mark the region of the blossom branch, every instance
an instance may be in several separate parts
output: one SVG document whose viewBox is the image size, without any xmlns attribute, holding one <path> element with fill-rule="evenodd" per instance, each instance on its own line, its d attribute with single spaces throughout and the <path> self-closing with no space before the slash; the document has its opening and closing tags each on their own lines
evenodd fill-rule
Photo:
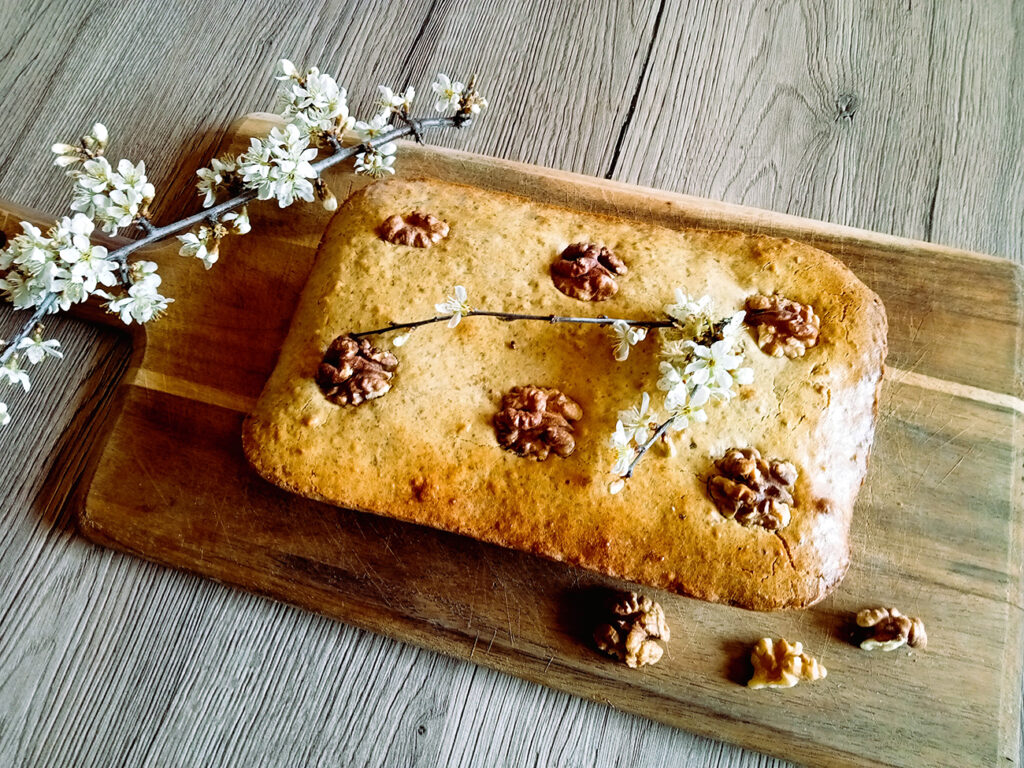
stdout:
<svg viewBox="0 0 1024 768">
<path fill-rule="evenodd" d="M 380 85 L 379 112 L 366 122 L 358 121 L 348 113 L 346 90 L 315 66 L 300 72 L 289 60 L 280 60 L 276 75 L 284 127 L 273 127 L 268 136 L 251 139 L 249 149 L 240 155 L 212 159 L 210 167 L 197 171 L 204 210 L 159 227 L 150 220 L 149 207 L 157 192 L 146 176 L 145 165 L 122 159 L 113 165 L 104 155 L 108 141 L 108 130 L 99 122 L 76 144 L 53 144 L 54 162 L 74 180 L 71 213 L 45 232 L 25 221 L 22 233 L 0 250 L 0 290 L 16 309 L 32 309 L 31 317 L 12 340 L 0 343 L 0 384 L 31 386 L 22 358 L 34 365 L 48 358 L 62 358 L 57 340 L 43 340 L 40 320 L 49 313 L 67 309 L 96 295 L 105 299 L 107 311 L 119 315 L 124 323 L 145 323 L 161 315 L 173 300 L 158 294 L 161 279 L 154 261 L 131 260 L 131 256 L 148 245 L 178 235 L 180 255 L 199 258 L 208 269 L 217 261 L 220 241 L 229 234 L 245 234 L 251 230 L 246 203 L 274 198 L 283 209 L 297 200 L 320 200 L 327 211 L 337 210 L 338 201 L 321 176 L 325 170 L 355 157 L 354 172 L 379 177 L 394 172 L 395 140 L 412 134 L 419 143 L 426 129 L 466 127 L 487 104 L 471 81 L 468 87 L 441 74 L 432 85 L 438 117 L 410 117 L 415 91 L 410 87 L 398 94 Z M 130 226 L 141 236 L 112 251 L 91 241 L 97 225 L 109 234 Z M 342 136 L 352 128 L 360 143 L 343 147 Z M 0 427 L 11 420 L 5 403 L 0 401 Z M 402 124 L 394 128 L 388 121 L 396 115 Z M 322 148 L 329 154 L 318 159 Z"/>
<path fill-rule="evenodd" d="M 131 254 L 149 244 L 160 241 L 207 221 L 217 221 L 225 214 L 235 210 L 257 198 L 257 191 L 247 190 L 235 196 L 211 207 L 161 227 L 154 228 L 144 237 L 130 242 L 109 254 L 108 258 L 125 263 Z M 442 117 L 438 118 L 424 118 L 411 120 L 408 124 L 389 131 L 370 141 L 350 147 L 342 147 L 339 141 L 338 147 L 333 153 L 311 164 L 312 168 L 319 174 L 325 170 L 369 149 L 381 146 L 412 133 L 414 129 L 419 130 L 428 128 L 457 127 L 467 125 L 469 121 L 458 121 L 456 117 Z"/>
<path fill-rule="evenodd" d="M 673 323 L 669 320 L 630 320 L 606 317 L 574 317 L 568 316 L 527 314 L 480 310 L 470 310 L 466 312 L 434 316 L 427 319 L 403 323 L 392 323 L 381 328 L 349 334 L 354 338 L 361 338 L 397 330 L 408 330 L 436 323 L 449 322 L 455 317 L 493 317 L 507 322 L 523 320 L 545 322 L 551 324 L 563 323 L 582 324 L 611 325 L 618 323 L 625 323 L 632 327 L 649 328 L 671 327 Z"/>
</svg>

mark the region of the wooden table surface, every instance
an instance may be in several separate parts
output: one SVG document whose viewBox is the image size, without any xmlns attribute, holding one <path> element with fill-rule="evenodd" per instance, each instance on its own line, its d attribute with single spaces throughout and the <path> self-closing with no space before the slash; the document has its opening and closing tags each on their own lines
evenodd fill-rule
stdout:
<svg viewBox="0 0 1024 768">
<path fill-rule="evenodd" d="M 1010 0 L 864 2 L 579 2 L 457 3 L 438 0 L 174 3 L 0 0 L 0 195 L 55 214 L 66 211 L 68 183 L 50 163 L 49 144 L 73 138 L 98 118 L 112 130 L 112 154 L 143 160 L 158 189 L 158 221 L 196 208 L 190 173 L 212 154 L 233 117 L 272 106 L 271 66 L 280 55 L 336 72 L 363 113 L 376 83 L 426 85 L 436 72 L 478 73 L 494 108 L 472 130 L 442 138 L 444 144 L 497 156 L 923 239 L 1024 261 L 1024 5 Z M 352 766 L 563 766 L 777 765 L 781 762 L 342 625 L 309 613 L 96 547 L 77 536 L 64 503 L 130 351 L 124 335 L 58 317 L 49 326 L 66 350 L 65 363 L 39 368 L 31 394 L 4 394 L 18 419 L 0 433 L 0 765 Z M 20 320 L 6 305 L 0 309 L 0 337 Z"/>
</svg>

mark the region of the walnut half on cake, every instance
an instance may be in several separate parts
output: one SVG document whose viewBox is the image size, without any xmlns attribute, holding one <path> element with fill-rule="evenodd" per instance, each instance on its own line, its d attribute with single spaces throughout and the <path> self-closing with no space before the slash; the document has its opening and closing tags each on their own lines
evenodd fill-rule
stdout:
<svg viewBox="0 0 1024 768">
<path fill-rule="evenodd" d="M 277 364 L 242 432 L 246 455 L 259 473 L 281 488 L 346 507 L 431 526 L 703 599 L 763 610 L 811 605 L 837 585 L 849 565 L 848 532 L 855 499 L 866 472 L 886 345 L 886 316 L 880 300 L 832 255 L 800 243 L 741 233 L 666 228 L 641 221 L 582 213 L 518 197 L 432 180 L 388 180 L 358 191 L 339 210 L 326 232 Z M 775 355 L 759 348 L 757 328 L 730 321 L 736 350 L 750 369 L 730 397 L 707 400 L 707 422 L 692 418 L 683 431 L 658 437 L 667 450 L 650 450 L 619 493 L 609 493 L 616 452 L 608 446 L 620 411 L 636 404 L 643 390 L 658 398 L 659 334 L 655 328 L 620 361 L 615 360 L 606 327 L 465 317 L 454 328 L 438 322 L 398 335 L 372 335 L 372 347 L 399 361 L 382 374 L 387 386 L 354 406 L 325 395 L 316 375 L 338 337 L 432 317 L 436 301 L 452 286 L 464 286 L 474 308 L 539 315 L 662 319 L 675 290 L 708 297 L 724 318 L 742 311 L 751 296 L 778 297 L 813 312 L 817 337 L 799 356 Z M 596 304 L 565 294 L 552 283 L 551 266 L 571 243 L 602 243 L 629 267 L 614 293 Z M 427 211 L 451 228 L 428 249 L 395 245 L 380 236 L 381 222 L 407 211 Z M 544 435 L 541 409 L 520 408 L 497 420 L 507 394 L 525 387 L 558 394 L 574 407 Z M 535 430 L 553 455 L 544 461 L 511 438 L 510 425 L 529 437 Z M 696 329 L 710 345 L 719 325 Z"/>
</svg>

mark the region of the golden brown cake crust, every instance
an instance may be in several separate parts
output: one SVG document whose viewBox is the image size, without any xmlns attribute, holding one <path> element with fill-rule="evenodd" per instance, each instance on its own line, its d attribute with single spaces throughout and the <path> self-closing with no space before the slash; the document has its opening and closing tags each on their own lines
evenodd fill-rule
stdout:
<svg viewBox="0 0 1024 768">
<path fill-rule="evenodd" d="M 886 317 L 880 299 L 830 254 L 794 241 L 736 233 L 673 229 L 543 205 L 526 199 L 432 180 L 378 182 L 350 197 L 330 223 L 277 364 L 243 430 L 244 452 L 262 477 L 291 491 L 338 505 L 428 525 L 695 597 L 762 610 L 806 606 L 823 599 L 849 568 L 849 522 L 870 451 L 886 345 Z M 541 314 L 656 318 L 679 286 L 692 295 L 710 295 L 722 316 L 741 309 L 749 295 L 778 293 L 812 306 L 821 319 L 820 342 L 797 359 L 771 357 L 758 350 L 753 332 L 742 334 L 746 358 L 756 377 L 730 404 L 710 406 L 708 423 L 693 425 L 678 437 L 675 457 L 652 449 L 619 495 L 608 494 L 614 452 L 607 444 L 619 411 L 635 404 L 644 387 L 659 406 L 655 333 L 620 364 L 613 359 L 607 329 L 467 317 L 455 330 L 440 324 L 419 328 L 396 353 L 401 361 L 387 395 L 354 408 L 330 404 L 313 380 L 324 351 L 337 335 L 432 316 L 435 304 L 457 284 L 466 286 L 472 306 Z M 714 460 L 732 447 L 756 447 L 764 456 L 792 461 L 799 471 L 791 523 L 779 532 L 744 526 L 720 515 L 705 488 Z M 583 418 L 575 424 L 576 451 L 567 459 L 528 460 L 498 447 L 491 421 L 505 392 L 518 384 L 557 388 L 583 406 Z M 610 247 L 629 267 L 613 299 L 597 304 L 575 300 L 555 289 L 548 270 L 560 252 L 573 242 L 596 242 Z M 450 224 L 449 236 L 428 250 L 386 243 L 376 231 L 387 217 L 411 210 L 425 210 Z M 390 336 L 374 340 L 390 349 Z"/>
</svg>

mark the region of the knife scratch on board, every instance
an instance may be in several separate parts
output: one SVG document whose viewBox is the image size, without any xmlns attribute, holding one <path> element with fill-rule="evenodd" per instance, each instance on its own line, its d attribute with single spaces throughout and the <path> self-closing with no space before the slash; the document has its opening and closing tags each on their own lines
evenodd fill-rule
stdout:
<svg viewBox="0 0 1024 768">
<path fill-rule="evenodd" d="M 950 476 L 962 463 L 965 459 L 973 450 L 973 446 L 970 446 L 966 454 L 962 454 L 942 478 L 939 482 L 938 486 L 942 486 Z"/>
<path fill-rule="evenodd" d="M 508 624 L 508 631 L 510 640 L 510 644 L 514 647 L 515 643 L 512 628 L 511 615 L 509 601 L 508 591 L 502 582 L 502 588 L 505 602 L 506 616 Z"/>
</svg>

